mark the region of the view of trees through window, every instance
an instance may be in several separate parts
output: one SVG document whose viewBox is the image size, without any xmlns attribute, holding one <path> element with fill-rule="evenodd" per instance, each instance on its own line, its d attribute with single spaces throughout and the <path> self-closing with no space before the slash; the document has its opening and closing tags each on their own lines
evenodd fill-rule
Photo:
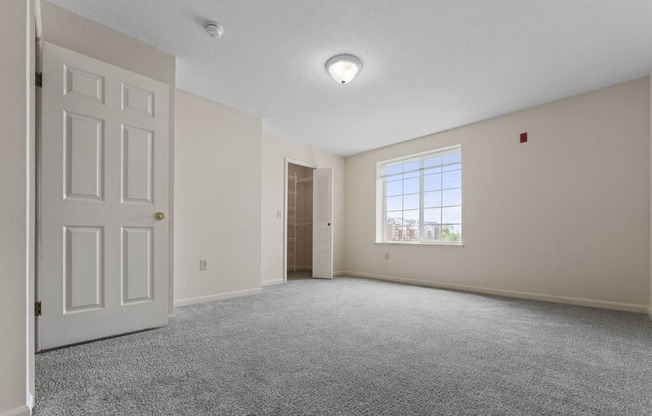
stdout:
<svg viewBox="0 0 652 416">
<path fill-rule="evenodd" d="M 398 161 L 380 163 L 380 172 L 383 183 L 383 204 L 384 230 L 383 241 L 426 242 L 460 242 L 462 238 L 462 171 L 461 148 L 457 146 Z"/>
</svg>

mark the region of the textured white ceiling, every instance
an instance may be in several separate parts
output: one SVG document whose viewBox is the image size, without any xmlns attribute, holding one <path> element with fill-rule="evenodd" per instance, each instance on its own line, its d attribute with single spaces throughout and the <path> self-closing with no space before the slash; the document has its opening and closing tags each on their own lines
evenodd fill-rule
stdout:
<svg viewBox="0 0 652 416">
<path fill-rule="evenodd" d="M 342 155 L 350 155 L 647 75 L 652 67 L 652 0 L 281 0 L 277 1 L 261 0 L 50 0 L 56 4 L 136 38 L 177 56 L 177 87 L 262 117 L 265 131 Z M 356 79 L 347 85 L 337 85 L 323 68 L 327 59 L 342 52 L 357 55 L 365 66 Z M 216 20 L 226 31 L 219 41 L 208 36 L 202 27 L 205 20 Z"/>
</svg>

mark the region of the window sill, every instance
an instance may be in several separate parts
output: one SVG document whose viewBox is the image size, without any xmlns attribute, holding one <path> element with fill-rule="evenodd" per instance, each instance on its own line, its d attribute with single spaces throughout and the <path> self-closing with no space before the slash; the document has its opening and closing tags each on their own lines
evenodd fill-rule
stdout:
<svg viewBox="0 0 652 416">
<path fill-rule="evenodd" d="M 383 242 L 377 241 L 373 244 L 382 245 L 403 245 L 410 246 L 408 245 L 419 246 L 448 246 L 463 247 L 465 243 L 461 242 L 402 242 L 398 241 L 394 242 Z"/>
</svg>

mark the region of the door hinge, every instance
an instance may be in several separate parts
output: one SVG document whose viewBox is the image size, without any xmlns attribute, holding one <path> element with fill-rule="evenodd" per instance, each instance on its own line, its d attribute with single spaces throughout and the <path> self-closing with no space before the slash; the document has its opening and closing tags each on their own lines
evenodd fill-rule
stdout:
<svg viewBox="0 0 652 416">
<path fill-rule="evenodd" d="M 41 87 L 42 89 L 43 81 L 43 73 L 41 72 L 37 72 L 35 78 L 35 82 L 37 87 Z"/>
<path fill-rule="evenodd" d="M 42 312 L 42 305 L 40 301 L 39 302 L 35 302 L 35 316 L 41 316 Z"/>
</svg>

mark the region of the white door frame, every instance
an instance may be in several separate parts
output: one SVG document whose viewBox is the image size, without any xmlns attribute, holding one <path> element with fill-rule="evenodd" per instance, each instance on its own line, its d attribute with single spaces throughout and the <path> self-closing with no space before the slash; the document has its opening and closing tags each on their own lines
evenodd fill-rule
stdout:
<svg viewBox="0 0 652 416">
<path fill-rule="evenodd" d="M 42 138 L 41 120 L 42 112 L 42 88 L 35 88 L 35 112 L 34 116 L 35 134 L 35 139 L 34 148 L 32 149 L 34 161 L 34 217 L 35 231 L 33 236 L 34 240 L 34 302 L 41 302 L 41 297 L 41 200 L 40 196 L 42 184 L 41 183 L 41 154 L 40 149 Z M 43 50 L 42 23 L 39 0 L 35 2 L 36 37 L 35 42 L 35 68 L 37 73 L 42 73 Z M 39 352 L 41 349 L 41 320 L 40 316 L 35 316 L 34 319 L 33 335 L 34 339 L 34 352 Z"/>
<path fill-rule="evenodd" d="M 319 167 L 312 163 L 285 157 L 284 160 L 284 179 L 283 222 L 283 282 L 287 284 L 287 262 L 288 244 L 287 235 L 288 213 L 288 195 L 289 163 L 313 169 Z"/>
</svg>

